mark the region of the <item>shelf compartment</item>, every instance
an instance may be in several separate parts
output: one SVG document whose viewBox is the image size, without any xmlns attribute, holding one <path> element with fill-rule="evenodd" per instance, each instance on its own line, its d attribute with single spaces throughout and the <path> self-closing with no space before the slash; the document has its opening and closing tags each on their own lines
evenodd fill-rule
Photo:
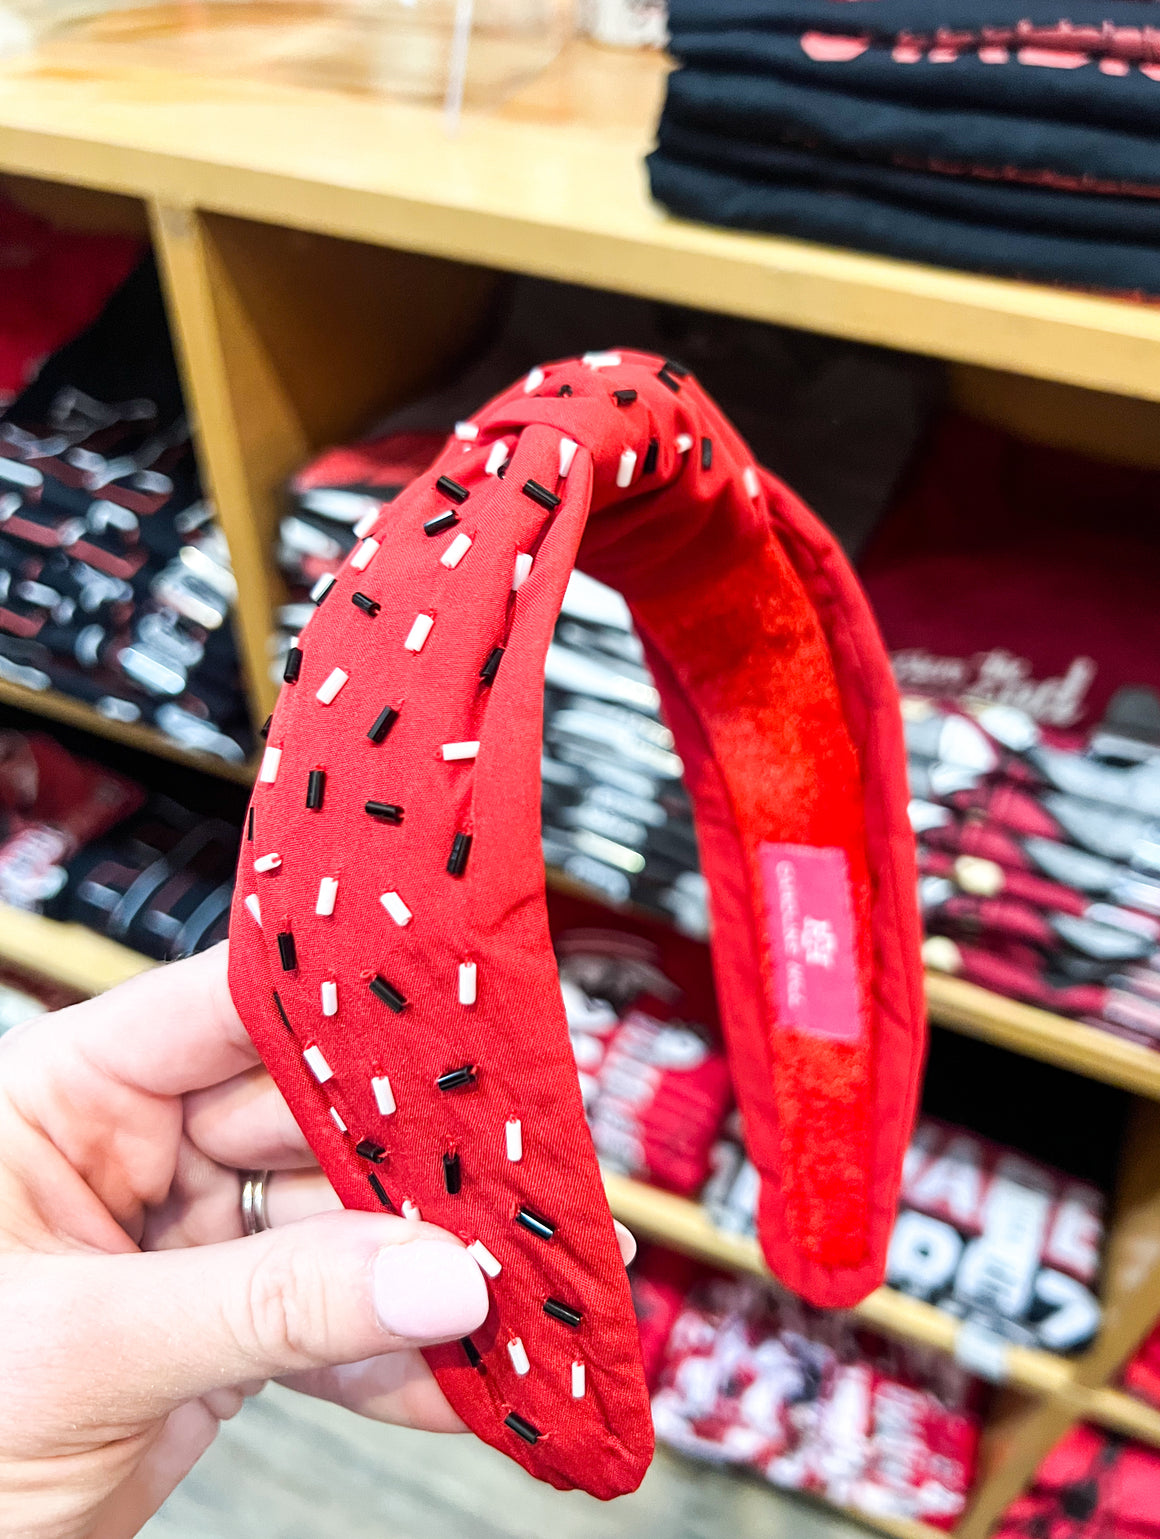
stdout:
<svg viewBox="0 0 1160 1539">
<path fill-rule="evenodd" d="M 156 963 L 141 954 L 76 923 L 64 923 L 0 904 L 0 960 L 26 970 L 85 995 L 97 994 L 154 967 Z"/>
</svg>

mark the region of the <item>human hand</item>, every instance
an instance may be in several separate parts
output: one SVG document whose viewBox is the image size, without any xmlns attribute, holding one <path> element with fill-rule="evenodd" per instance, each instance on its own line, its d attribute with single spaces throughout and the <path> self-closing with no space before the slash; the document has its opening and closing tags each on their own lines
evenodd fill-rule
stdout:
<svg viewBox="0 0 1160 1539">
<path fill-rule="evenodd" d="M 196 958 L 153 971 L 92 1001 L 24 1024 L 0 1040 L 0 1353 L 5 1379 L 0 1405 L 0 1530 L 7 1539 L 119 1539 L 136 1533 L 211 1443 L 221 1422 L 273 1376 L 377 1418 L 436 1431 L 462 1431 L 415 1345 L 464 1335 L 481 1325 L 489 1307 L 485 1279 L 458 1240 L 430 1225 L 379 1214 L 343 1212 L 250 1042 L 229 999 L 224 945 Z M 271 1231 L 243 1239 L 239 1170 L 275 1170 L 267 1202 Z"/>
</svg>

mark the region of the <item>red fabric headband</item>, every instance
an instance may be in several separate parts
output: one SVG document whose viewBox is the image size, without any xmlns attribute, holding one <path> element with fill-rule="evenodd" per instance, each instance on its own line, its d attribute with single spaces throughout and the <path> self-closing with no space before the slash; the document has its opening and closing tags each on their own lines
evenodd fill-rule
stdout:
<svg viewBox="0 0 1160 1539">
<path fill-rule="evenodd" d="M 545 654 L 573 563 L 624 593 L 642 637 L 686 771 L 711 898 L 715 979 L 749 1151 L 761 1174 L 761 1243 L 777 1277 L 816 1305 L 851 1305 L 880 1282 L 924 1045 L 914 864 L 897 699 L 880 639 L 862 594 L 831 536 L 775 478 L 755 468 L 741 439 L 680 366 L 626 351 L 539 368 L 461 427 L 432 470 L 378 515 L 300 638 L 271 727 L 244 843 L 231 932 L 231 991 L 250 1032 L 345 1205 L 411 1210 L 463 1237 L 491 1280 L 492 1315 L 474 1340 L 427 1352 L 444 1392 L 468 1426 L 544 1480 L 608 1497 L 636 1488 L 651 1456 L 652 1432 L 631 1301 L 580 1100 L 547 925 L 540 840 L 539 775 Z"/>
</svg>

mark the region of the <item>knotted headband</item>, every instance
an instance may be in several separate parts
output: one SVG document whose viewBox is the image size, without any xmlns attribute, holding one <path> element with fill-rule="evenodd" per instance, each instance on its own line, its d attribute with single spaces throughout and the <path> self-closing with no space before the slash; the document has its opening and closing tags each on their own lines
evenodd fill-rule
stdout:
<svg viewBox="0 0 1160 1539">
<path fill-rule="evenodd" d="M 711 898 L 714 975 L 749 1152 L 761 1175 L 760 1234 L 767 1260 L 782 1282 L 819 1306 L 850 1306 L 880 1282 L 921 1065 L 923 1025 L 914 863 L 897 699 L 880 639 L 860 590 L 830 535 L 777 480 L 754 466 L 742 441 L 681 366 L 627 351 L 539 368 L 463 425 L 433 468 L 372 520 L 292 652 L 252 801 L 231 926 L 231 990 L 256 1044 L 345 1205 L 420 1214 L 463 1238 L 489 1278 L 492 1313 L 474 1338 L 426 1352 L 448 1400 L 471 1428 L 544 1480 L 610 1497 L 637 1487 L 651 1456 L 652 1430 L 629 1291 L 582 1108 L 547 922 L 540 838 L 539 768 L 545 655 L 573 563 L 620 589 L 632 609 L 684 764 Z"/>
</svg>

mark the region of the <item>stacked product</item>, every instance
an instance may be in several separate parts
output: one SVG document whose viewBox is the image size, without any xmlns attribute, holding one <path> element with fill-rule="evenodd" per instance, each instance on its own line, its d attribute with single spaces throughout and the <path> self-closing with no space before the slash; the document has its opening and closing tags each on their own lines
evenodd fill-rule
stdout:
<svg viewBox="0 0 1160 1539">
<path fill-rule="evenodd" d="M 51 358 L 34 381 L 0 418 L 0 677 L 36 690 L 56 689 L 86 702 L 114 721 L 150 723 L 183 746 L 242 762 L 250 739 L 229 617 L 235 591 L 225 544 L 202 496 L 155 270 L 146 263 L 118 290 L 95 323 Z"/>
<path fill-rule="evenodd" d="M 1063 1353 L 1076 1352 L 1092 1340 L 1101 1317 L 1094 1288 L 1098 1278 L 1104 1230 L 1104 1202 L 1097 1190 L 966 1130 L 925 1118 L 918 1126 L 907 1157 L 899 1213 L 889 1251 L 887 1282 L 896 1289 L 935 1305 L 972 1325 L 974 1336 Z M 736 1138 L 724 1138 L 712 1153 L 714 1173 L 704 1192 L 705 1205 L 719 1228 L 752 1233 L 757 1180 Z"/>
<path fill-rule="evenodd" d="M 1018 442 L 980 424 L 952 416 L 944 420 L 908 491 L 882 525 L 863 563 L 863 575 L 905 692 L 914 822 L 919 839 L 928 964 L 1029 1003 L 1068 1013 L 1150 1045 L 1160 1037 L 1160 972 L 1155 967 L 1160 924 L 1160 631 L 1152 589 L 1160 477 Z"/>
<path fill-rule="evenodd" d="M 1132 1393 L 1160 1408 L 1160 1326 L 1156 1326 L 1146 1338 L 1125 1368 L 1123 1375 L 1124 1386 Z"/>
<path fill-rule="evenodd" d="M 995 1539 L 1154 1539 L 1160 1532 L 1160 1451 L 1124 1441 L 1103 1431 L 1083 1425 L 1068 1433 L 1043 1461 L 1032 1488 L 1011 1505 L 996 1532 Z"/>
<path fill-rule="evenodd" d="M 727 1062 L 713 1031 L 677 1008 L 686 1003 L 648 942 L 625 931 L 568 930 L 555 938 L 563 997 L 588 1120 L 598 1156 L 608 1168 L 689 1197 L 699 1191 L 709 1174 L 711 1153 L 733 1098 Z"/>
<path fill-rule="evenodd" d="M 695 1287 L 672 1329 L 653 1400 L 656 1431 L 661 1440 L 693 1456 L 755 1469 L 776 1486 L 818 1494 L 838 1505 L 881 1517 L 912 1518 L 949 1530 L 962 1511 L 974 1477 L 980 1429 L 981 1387 L 947 1357 L 889 1343 L 855 1328 L 843 1316 L 821 1315 L 789 1297 L 777 1297 L 756 1281 L 712 1277 Z"/>
<path fill-rule="evenodd" d="M 1160 64 L 1153 9 L 1145 0 L 1080 0 L 1062 7 L 1057 0 L 875 0 L 671 0 L 671 46 L 682 67 L 672 75 L 650 170 L 654 197 L 678 214 L 964 268 L 1129 292 L 1160 293 L 1160 215 L 1155 106 Z"/>
</svg>

